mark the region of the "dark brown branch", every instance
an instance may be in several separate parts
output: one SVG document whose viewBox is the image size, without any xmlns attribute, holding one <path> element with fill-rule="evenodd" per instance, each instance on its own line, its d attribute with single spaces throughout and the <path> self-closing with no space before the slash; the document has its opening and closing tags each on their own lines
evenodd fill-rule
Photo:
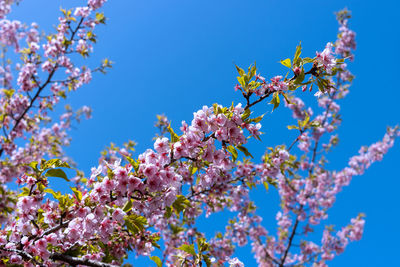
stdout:
<svg viewBox="0 0 400 267">
<path fill-rule="evenodd" d="M 40 235 L 35 237 L 33 236 L 32 235 L 34 241 L 38 240 L 44 237 L 45 236 L 55 232 L 64 227 L 68 226 L 68 225 L 70 221 L 66 221 L 66 222 L 61 223 L 56 226 L 45 231 Z M 30 239 L 32 239 L 31 237 Z"/>
<path fill-rule="evenodd" d="M 69 264 L 72 266 L 82 265 L 96 267 L 112 267 L 117 266 L 111 264 L 93 260 L 80 258 L 78 257 L 74 257 L 67 255 L 59 253 L 51 253 L 49 258 L 55 261 L 61 261 Z M 0 246 L 0 250 L 4 250 L 3 251 L 15 253 L 21 256 L 24 260 L 31 261 L 40 266 L 44 266 L 36 261 L 33 256 L 23 250 L 13 249 L 1 248 Z"/>
<path fill-rule="evenodd" d="M 0 247 L 0 250 L 4 250 L 3 251 L 15 253 L 21 256 L 24 260 L 28 261 L 32 261 L 33 262 L 37 265 L 41 267 L 44 267 L 44 265 L 37 262 L 33 256 L 26 252 L 22 250 L 8 248 L 4 248 Z"/>
<path fill-rule="evenodd" d="M 287 256 L 290 249 L 292 245 L 293 240 L 296 233 L 297 228 L 299 224 L 299 221 L 298 216 L 297 216 L 293 229 L 289 238 L 288 244 L 284 253 L 283 257 L 281 259 L 281 263 L 280 261 L 279 267 L 283 267 Z M 301 206 L 300 211 L 302 208 Z"/>
<path fill-rule="evenodd" d="M 61 261 L 69 264 L 73 266 L 80 265 L 90 266 L 95 267 L 112 267 L 117 266 L 111 264 L 105 263 L 98 261 L 76 257 L 74 257 L 67 255 L 59 253 L 53 253 L 50 255 L 50 259 L 57 261 Z"/>
<path fill-rule="evenodd" d="M 272 91 L 268 91 L 267 93 L 262 96 L 258 99 L 251 103 L 250 104 L 248 100 L 247 102 L 248 102 L 244 108 L 244 110 L 248 109 L 256 104 L 260 102 L 271 95 L 273 93 Z"/>
<path fill-rule="evenodd" d="M 188 199 L 192 199 L 192 198 L 202 194 L 204 194 L 208 192 L 211 192 L 219 188 L 219 187 L 223 188 L 222 187 L 228 184 L 230 184 L 241 181 L 242 183 L 246 177 L 247 176 L 240 176 L 236 178 L 231 180 L 226 183 L 222 183 L 216 184 L 211 185 L 210 187 L 205 189 L 201 191 L 196 192 L 192 192 L 189 196 L 185 197 Z M 251 174 L 256 175 L 255 171 Z"/>
<path fill-rule="evenodd" d="M 299 139 L 304 132 L 303 130 L 300 130 L 300 133 L 298 137 L 294 140 L 290 146 L 289 145 L 288 152 L 292 149 L 292 148 L 299 140 Z"/>
</svg>

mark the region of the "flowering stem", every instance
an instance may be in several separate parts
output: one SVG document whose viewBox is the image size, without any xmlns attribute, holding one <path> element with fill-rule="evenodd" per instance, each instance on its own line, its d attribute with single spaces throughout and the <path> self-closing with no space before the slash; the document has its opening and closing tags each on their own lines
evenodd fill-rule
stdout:
<svg viewBox="0 0 400 267">
<path fill-rule="evenodd" d="M 97 261 L 88 259 L 83 259 L 78 257 L 74 257 L 67 255 L 59 253 L 54 253 L 50 255 L 50 257 L 52 260 L 56 260 L 65 262 L 73 266 L 79 265 L 83 265 L 95 267 L 113 267 L 117 265 L 114 265 Z"/>
<path fill-rule="evenodd" d="M 296 232 L 299 222 L 298 216 L 297 215 L 296 220 L 293 229 L 289 238 L 288 245 L 283 256 L 279 265 L 279 267 L 283 267 L 287 256 L 290 249 L 292 245 L 293 240 L 296 233 Z M 301 211 L 303 207 L 301 205 L 300 209 Z"/>
<path fill-rule="evenodd" d="M 49 74 L 45 83 L 41 85 L 34 96 L 31 100 L 28 106 L 23 112 L 16 120 L 14 125 L 10 132 L 10 133 L 14 131 L 28 111 L 32 108 L 34 103 L 36 100 L 40 95 L 40 94 L 43 90 L 50 82 L 58 67 L 57 63 L 53 68 L 51 72 Z M 70 38 L 66 45 L 66 50 L 68 49 L 69 45 L 69 44 L 73 39 L 75 35 L 80 28 L 82 23 L 83 23 L 84 18 L 81 18 L 76 28 L 72 33 Z M 0 157 L 1 157 L 4 150 L 2 147 L 0 150 Z M 31 78 L 35 79 L 34 76 Z"/>
</svg>

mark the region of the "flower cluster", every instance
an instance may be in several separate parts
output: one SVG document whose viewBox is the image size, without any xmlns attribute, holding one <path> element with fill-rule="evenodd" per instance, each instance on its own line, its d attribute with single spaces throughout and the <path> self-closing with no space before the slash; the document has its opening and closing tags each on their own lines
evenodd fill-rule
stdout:
<svg viewBox="0 0 400 267">
<path fill-rule="evenodd" d="M 221 105 L 204 106 L 194 114 L 191 123 L 182 121 L 179 135 L 165 116 L 158 116 L 157 126 L 161 133 L 154 138 L 153 146 L 134 158 L 134 141 L 127 142 L 122 149 L 112 144 L 102 154 L 97 167 L 92 168 L 88 178 L 79 170 L 73 180 L 76 184 L 65 194 L 52 190 L 48 181 L 54 177 L 70 181 L 64 170 L 71 169 L 71 160 L 64 155 L 63 147 L 69 144 L 68 128 L 83 115 L 90 118 L 90 109 L 86 106 L 74 113 L 69 106 L 57 122 L 53 122 L 48 114 L 68 92 L 90 82 L 94 71 L 104 72 L 111 64 L 107 59 L 96 69 L 75 64 L 73 54 L 86 58 L 92 53 L 96 26 L 105 22 L 105 16 L 99 10 L 106 0 L 89 0 L 82 6 L 69 10 L 62 10 L 55 32 L 42 39 L 37 24 L 27 26 L 20 22 L 5 19 L 14 0 L 2 0 L 0 5 L 0 43 L 6 48 L 11 48 L 22 57 L 14 67 L 10 62 L 0 68 L 1 79 L 4 88 L 0 92 L 0 117 L 3 134 L 0 138 L 0 220 L 0 265 L 15 264 L 29 266 L 79 265 L 108 267 L 122 264 L 130 250 L 138 256 L 149 256 L 159 266 L 222 266 L 241 267 L 245 265 L 235 256 L 235 247 L 249 245 L 259 266 L 287 266 L 302 265 L 326 266 L 326 262 L 343 252 L 349 242 L 361 239 L 365 222 L 362 214 L 352 219 L 349 225 L 336 232 L 330 226 L 325 228 L 320 239 L 306 235 L 324 222 L 340 191 L 349 184 L 353 176 L 363 174 L 372 163 L 380 161 L 400 134 L 399 127 L 389 128 L 382 141 L 361 149 L 358 155 L 351 158 L 347 167 L 340 170 L 330 170 L 327 166 L 327 152 L 337 145 L 339 139 L 335 131 L 341 124 L 339 100 L 346 96 L 353 78 L 344 62 L 346 58 L 353 58 L 352 51 L 355 47 L 354 34 L 348 27 L 348 12 L 339 13 L 339 39 L 334 43 L 328 43 L 322 52 L 317 52 L 314 58 L 301 57 L 302 47 L 298 45 L 294 57 L 280 62 L 293 72 L 293 77 L 273 76 L 268 83 L 258 72 L 256 66 L 250 66 L 247 73 L 237 66 L 239 84 L 235 87 L 244 97 L 245 103 L 225 107 Z M 289 143 L 267 148 L 261 162 L 253 162 L 253 156 L 245 146 L 250 138 L 260 139 L 262 116 L 254 117 L 252 107 L 270 97 L 273 110 L 279 107 L 281 96 L 296 122 L 287 129 L 297 131 L 297 137 Z M 260 186 L 279 193 L 280 209 L 276 214 L 277 231 L 267 230 L 257 212 L 257 203 L 251 200 L 251 190 Z M 209 231 L 203 232 L 196 221 L 226 210 L 233 216 L 222 231 L 208 239 Z M 295 93 L 305 94 L 308 87 L 312 91 L 313 86 L 318 87 L 316 106 L 309 106 Z M 20 188 L 17 192 L 5 186 L 14 179 Z M 162 246 L 162 259 L 152 255 L 155 249 Z"/>
</svg>

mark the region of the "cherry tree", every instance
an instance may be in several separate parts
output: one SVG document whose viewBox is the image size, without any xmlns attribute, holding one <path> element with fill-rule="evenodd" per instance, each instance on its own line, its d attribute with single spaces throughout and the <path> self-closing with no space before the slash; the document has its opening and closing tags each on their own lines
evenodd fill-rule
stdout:
<svg viewBox="0 0 400 267">
<path fill-rule="evenodd" d="M 235 255 L 235 247 L 249 245 L 259 266 L 326 266 L 330 260 L 344 251 L 349 242 L 362 239 L 365 215 L 359 214 L 350 220 L 348 225 L 336 229 L 327 225 L 317 238 L 306 235 L 324 224 L 339 192 L 350 183 L 353 176 L 361 175 L 373 162 L 380 161 L 400 134 L 399 127 L 388 128 L 382 140 L 368 147 L 362 147 L 357 155 L 349 159 L 348 166 L 338 170 L 331 170 L 326 166 L 330 150 L 338 144 L 337 130 L 342 120 L 339 103 L 349 92 L 353 76 L 346 67 L 354 58 L 355 34 L 349 27 L 350 14 L 346 9 L 337 13 L 339 28 L 338 38 L 309 57 L 303 55 L 301 44 L 296 47 L 294 55 L 280 62 L 290 71 L 286 76 L 263 77 L 258 71 L 255 64 L 245 69 L 237 66 L 238 78 L 234 90 L 243 97 L 243 102 L 229 106 L 214 104 L 196 111 L 191 122 L 182 121 L 180 129 L 173 129 L 166 116 L 158 116 L 157 126 L 160 131 L 152 147 L 135 157 L 133 153 L 135 142 L 129 141 L 122 147 L 110 146 L 102 153 L 98 165 L 87 175 L 76 169 L 72 160 L 65 155 L 63 148 L 70 143 L 68 129 L 84 115 L 90 118 L 90 108 L 85 106 L 74 112 L 69 106 L 58 120 L 49 115 L 60 100 L 90 81 L 94 72 L 104 73 L 112 64 L 107 58 L 96 67 L 81 66 L 79 57 L 87 58 L 92 52 L 96 37 L 95 29 L 107 20 L 101 9 L 106 0 L 82 0 L 82 6 L 71 9 L 61 9 L 58 25 L 52 34 L 41 35 L 37 24 L 26 25 L 22 22 L 8 20 L 7 16 L 18 1 L 0 0 L 0 41 L 2 48 L 0 118 L 2 131 L 0 141 L 1 216 L 0 245 L 0 262 L 4 265 L 49 266 L 69 265 L 104 266 L 122 265 L 129 252 L 141 257 L 150 257 L 156 266 L 245 266 Z M 249 140 L 262 138 L 261 124 L 264 115 L 256 116 L 252 110 L 261 103 L 270 103 L 274 113 L 285 107 L 291 110 L 294 121 L 287 124 L 288 131 L 295 131 L 298 136 L 293 140 L 268 148 L 261 159 L 255 159 L 246 147 Z M 265 228 L 249 193 L 258 186 L 279 192 L 281 210 L 276 214 L 277 234 Z M 195 226 L 200 217 L 229 210 L 232 217 L 226 224 L 225 230 L 210 237 Z M 71 188 L 70 193 L 62 194 L 49 187 L 49 179 L 63 178 Z M 307 106 L 301 96 L 312 94 L 319 107 Z M 67 177 L 66 169 L 76 171 L 76 177 Z M 19 59 L 12 63 L 10 53 L 18 55 Z"/>
</svg>

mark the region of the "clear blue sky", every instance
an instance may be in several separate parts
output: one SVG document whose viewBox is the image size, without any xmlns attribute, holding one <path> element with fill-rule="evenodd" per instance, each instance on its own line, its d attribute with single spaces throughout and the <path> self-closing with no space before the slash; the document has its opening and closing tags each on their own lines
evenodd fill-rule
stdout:
<svg viewBox="0 0 400 267">
<path fill-rule="evenodd" d="M 67 150 L 85 172 L 96 165 L 99 153 L 110 141 L 120 144 L 129 139 L 137 140 L 139 153 L 152 146 L 152 138 L 157 130 L 153 126 L 156 114 L 164 113 L 177 125 L 183 120 L 191 121 L 192 113 L 202 107 L 216 102 L 226 105 L 240 100 L 233 90 L 236 80 L 235 64 L 245 67 L 256 61 L 262 76 L 269 77 L 283 73 L 285 69 L 276 62 L 292 55 L 296 46 L 301 40 L 304 54 L 313 57 L 316 50 L 321 51 L 327 42 L 336 40 L 337 24 L 333 12 L 348 7 L 352 12 L 351 28 L 356 31 L 358 45 L 355 60 L 349 67 L 356 76 L 350 95 L 341 103 L 343 122 L 339 132 L 340 144 L 330 156 L 331 166 L 341 169 L 362 145 L 368 145 L 382 138 L 386 127 L 400 122 L 398 72 L 399 74 L 398 54 L 400 35 L 398 16 L 400 5 L 398 1 L 347 0 L 295 0 L 291 1 L 273 0 L 242 1 L 236 0 L 175 0 L 117 1 L 109 0 L 104 9 L 108 22 L 98 33 L 99 43 L 95 47 L 95 54 L 90 60 L 92 67 L 105 56 L 115 62 L 115 66 L 106 76 L 95 75 L 92 83 L 73 94 L 67 101 L 75 108 L 85 104 L 93 108 L 93 118 L 82 123 L 72 134 L 73 142 Z M 400 231 L 398 222 L 400 218 L 399 196 L 400 176 L 398 169 L 400 156 L 400 142 L 398 142 L 381 163 L 374 164 L 364 176 L 354 178 L 351 185 L 338 196 L 336 205 L 331 210 L 328 223 L 342 227 L 360 212 L 366 213 L 367 219 L 364 236 L 360 242 L 350 244 L 345 253 L 331 262 L 330 266 L 400 266 L 398 258 Z M 24 0 L 13 16 L 30 22 L 35 21 L 42 25 L 56 24 L 58 6 L 73 5 L 84 1 Z M 289 113 L 283 107 L 263 120 L 263 142 L 252 146 L 260 156 L 266 146 L 293 140 L 281 122 L 290 119 Z M 276 193 L 272 190 L 267 194 L 261 189 L 253 194 L 260 207 L 260 214 L 265 216 L 265 225 L 271 232 L 275 232 L 276 225 L 274 217 L 277 210 Z M 240 250 L 237 255 L 248 266 L 254 266 L 255 262 L 246 247 Z M 137 266 L 149 266 L 149 261 L 137 261 L 132 257 L 131 262 Z M 223 216 L 217 217 L 215 224 L 221 221 Z"/>
</svg>

